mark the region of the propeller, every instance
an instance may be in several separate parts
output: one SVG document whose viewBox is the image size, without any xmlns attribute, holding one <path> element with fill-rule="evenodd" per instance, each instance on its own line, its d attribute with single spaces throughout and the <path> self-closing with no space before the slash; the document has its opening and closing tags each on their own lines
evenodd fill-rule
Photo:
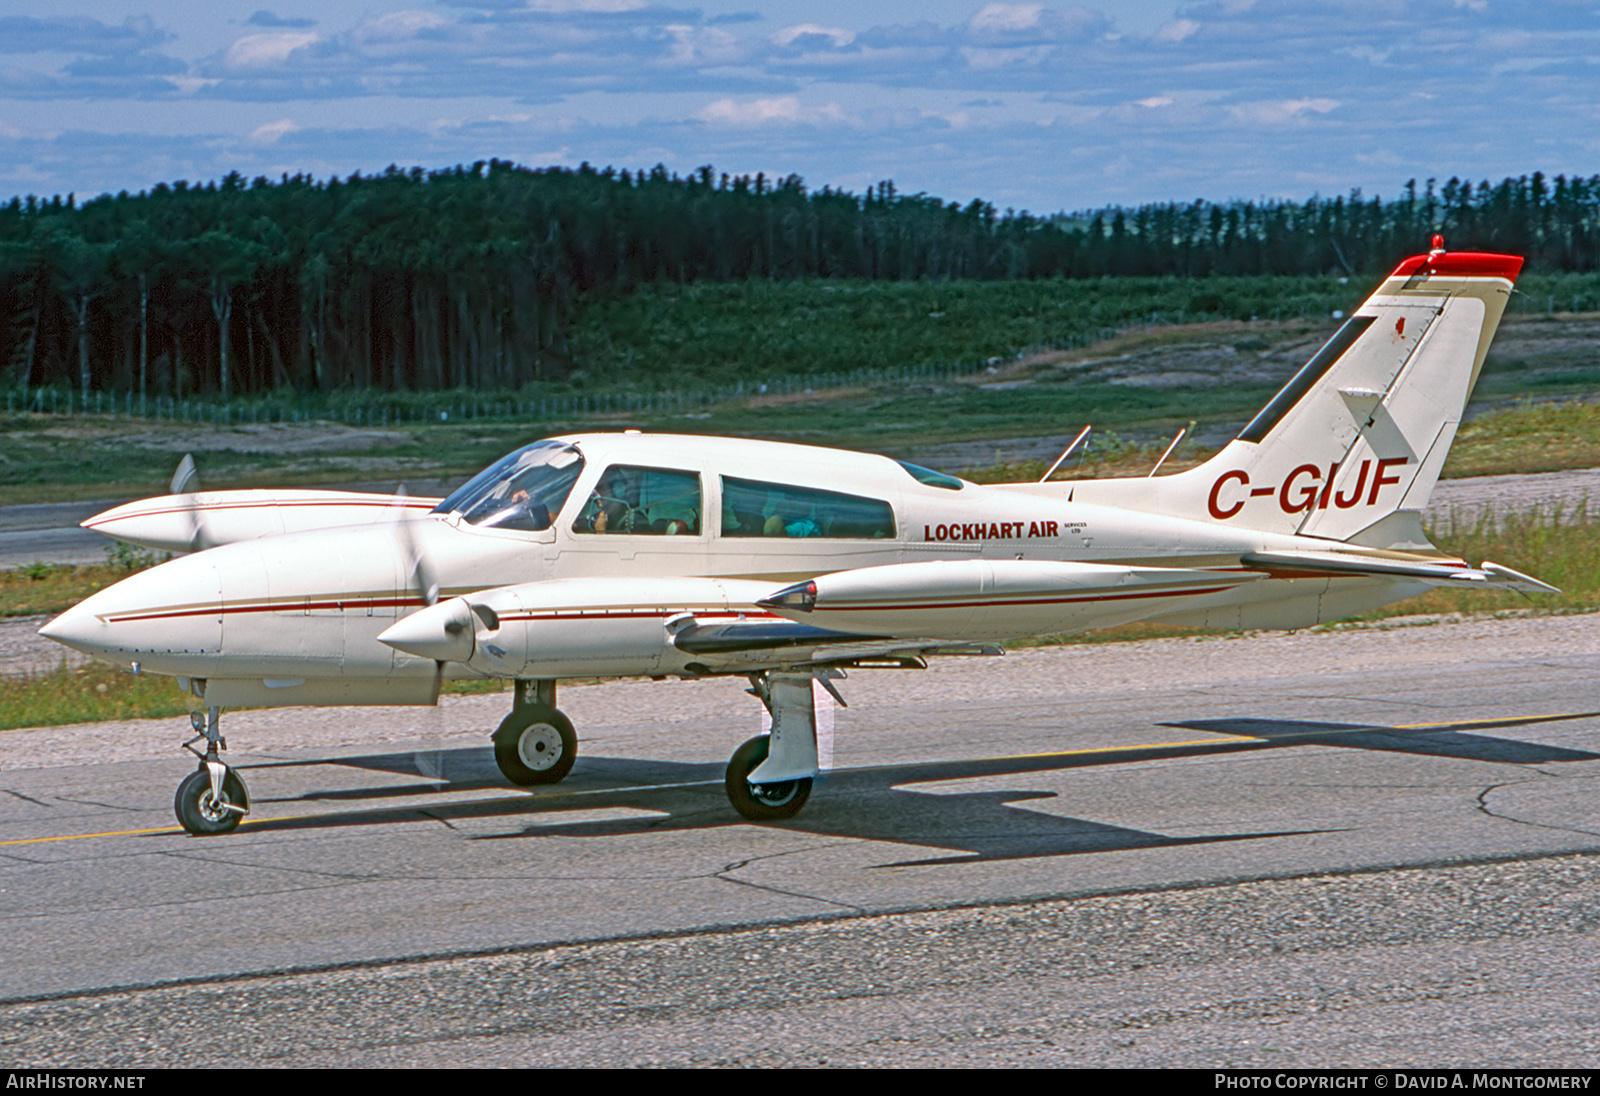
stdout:
<svg viewBox="0 0 1600 1096">
<path fill-rule="evenodd" d="M 192 455 L 186 453 L 180 461 L 171 479 L 169 493 L 174 496 L 181 496 L 184 500 L 184 511 L 189 520 L 190 529 L 188 547 L 190 551 L 197 551 L 206 546 L 204 522 L 194 494 L 200 489 L 196 464 Z"/>
<path fill-rule="evenodd" d="M 407 490 L 403 483 L 398 486 L 391 509 L 390 515 L 408 570 L 407 587 L 418 591 L 424 606 L 431 608 L 438 602 L 440 588 L 433 571 L 417 541 L 406 506 Z M 445 663 L 436 657 L 432 691 L 436 704 L 441 686 Z"/>
<path fill-rule="evenodd" d="M 408 562 L 410 584 L 421 596 L 424 605 L 430 607 L 437 603 L 440 589 L 426 558 L 416 541 L 405 502 L 408 497 L 407 488 L 401 483 L 395 495 L 395 501 L 391 507 L 391 518 L 396 526 L 398 537 Z"/>
</svg>

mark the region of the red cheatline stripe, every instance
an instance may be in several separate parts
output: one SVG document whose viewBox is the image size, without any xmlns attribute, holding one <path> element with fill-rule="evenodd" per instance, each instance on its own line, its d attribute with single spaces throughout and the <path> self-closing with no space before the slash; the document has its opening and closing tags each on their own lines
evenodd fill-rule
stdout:
<svg viewBox="0 0 1600 1096">
<path fill-rule="evenodd" d="M 1063 604 L 1183 596 L 1193 596 L 1234 589 L 1233 585 L 1134 593 L 1051 598 L 995 599 L 915 603 L 855 605 L 818 605 L 817 611 L 899 611 Z"/>
<path fill-rule="evenodd" d="M 115 623 L 200 616 L 271 612 L 299 612 L 310 609 L 342 609 L 349 611 L 371 608 L 421 606 L 425 603 L 419 597 L 402 598 L 340 599 L 264 603 L 251 605 L 188 607 L 130 615 L 109 616 L 106 621 Z M 779 620 L 783 618 L 753 610 L 704 610 L 674 608 L 620 611 L 587 609 L 533 614 L 506 614 L 499 617 L 501 621 L 520 621 L 593 618 L 617 619 L 633 617 L 651 618 L 689 611 L 704 620 L 723 618 L 729 620 L 746 619 Z"/>
<path fill-rule="evenodd" d="M 752 610 L 703 610 L 670 608 L 653 610 L 597 610 L 593 609 L 559 610 L 541 613 L 500 614 L 499 619 L 502 623 L 510 622 L 559 620 L 604 619 L 614 620 L 621 619 L 658 618 L 680 612 L 692 613 L 698 622 L 722 620 L 729 621 L 745 620 L 768 621 L 780 621 L 786 619 L 776 615 Z"/>
<path fill-rule="evenodd" d="M 173 619 L 185 617 L 287 611 L 298 612 L 313 609 L 339 609 L 350 610 L 407 606 L 420 606 L 425 604 L 420 597 L 398 598 L 335 599 L 312 601 L 301 600 L 243 605 L 220 605 L 189 607 L 126 615 L 117 614 L 105 617 L 108 623 L 117 623 L 161 619 Z"/>
</svg>

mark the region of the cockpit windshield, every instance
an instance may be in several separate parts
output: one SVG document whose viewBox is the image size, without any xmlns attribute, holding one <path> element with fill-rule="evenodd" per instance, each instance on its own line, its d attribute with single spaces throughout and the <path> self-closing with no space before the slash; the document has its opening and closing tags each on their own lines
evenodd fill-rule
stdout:
<svg viewBox="0 0 1600 1096">
<path fill-rule="evenodd" d="M 465 521 L 478 526 L 539 532 L 551 526 L 584 467 L 584 459 L 576 447 L 568 443 L 550 440 L 533 443 L 498 460 L 443 500 L 434 510 L 434 514 L 460 513 Z"/>
</svg>

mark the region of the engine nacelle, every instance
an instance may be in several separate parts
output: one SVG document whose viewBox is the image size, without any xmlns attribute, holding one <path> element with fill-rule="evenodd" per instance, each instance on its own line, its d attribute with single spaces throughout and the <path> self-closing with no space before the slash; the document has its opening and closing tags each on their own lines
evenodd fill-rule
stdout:
<svg viewBox="0 0 1600 1096">
<path fill-rule="evenodd" d="M 420 517 L 439 503 L 437 499 L 337 491 L 249 489 L 163 496 L 135 501 L 107 510 L 82 522 L 82 527 L 134 545 L 160 551 L 186 552 L 279 534 L 395 521 L 398 517 Z"/>
<path fill-rule="evenodd" d="M 539 678 L 646 675 L 680 671 L 686 660 L 674 647 L 675 634 L 692 625 L 772 616 L 754 603 L 773 591 L 770 583 L 702 578 L 588 578 L 537 582 L 492 589 L 444 601 L 405 617 L 378 636 L 382 643 L 418 657 L 461 663 L 486 676 L 501 678 Z"/>
</svg>

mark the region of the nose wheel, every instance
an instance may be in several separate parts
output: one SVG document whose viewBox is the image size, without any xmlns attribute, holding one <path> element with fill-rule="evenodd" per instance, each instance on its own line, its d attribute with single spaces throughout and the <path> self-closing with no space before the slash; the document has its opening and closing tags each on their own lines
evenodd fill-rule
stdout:
<svg viewBox="0 0 1600 1096">
<path fill-rule="evenodd" d="M 190 717 L 197 735 L 183 746 L 200 759 L 199 767 L 180 783 L 175 796 L 174 809 L 178 821 L 189 834 L 196 836 L 222 835 L 236 829 L 249 810 L 248 794 L 239 772 L 219 761 L 218 752 L 227 746 L 220 733 L 220 710 L 213 706 L 204 717 L 197 712 Z M 207 745 L 204 753 L 195 748 L 195 743 L 203 739 Z"/>
<path fill-rule="evenodd" d="M 248 797 L 242 780 L 234 769 L 225 766 L 219 789 L 213 790 L 212 775 L 205 764 L 188 776 L 177 788 L 174 806 L 177 819 L 187 832 L 198 837 L 225 834 L 237 828 L 248 808 Z"/>
</svg>

